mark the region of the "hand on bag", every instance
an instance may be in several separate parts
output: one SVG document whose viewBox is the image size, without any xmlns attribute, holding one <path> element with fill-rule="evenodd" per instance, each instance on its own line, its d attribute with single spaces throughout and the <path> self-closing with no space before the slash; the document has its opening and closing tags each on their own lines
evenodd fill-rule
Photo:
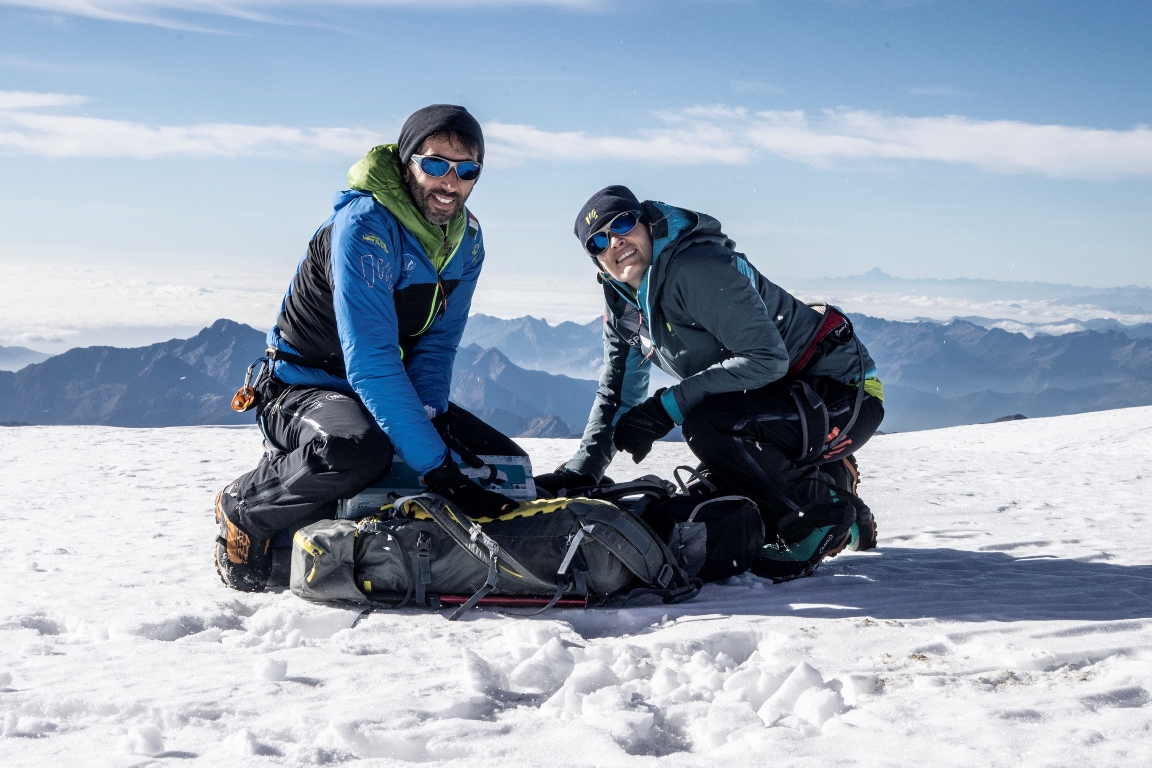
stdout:
<svg viewBox="0 0 1152 768">
<path fill-rule="evenodd" d="M 442 465 L 424 474 L 424 481 L 429 490 L 446 498 L 465 514 L 471 517 L 496 517 L 517 507 L 518 503 L 501 494 L 484 489 L 464 475 L 449 454 Z"/>
<path fill-rule="evenodd" d="M 649 453 L 654 442 L 668 434 L 676 425 L 659 400 L 665 389 L 660 389 L 654 395 L 625 413 L 614 428 L 613 444 L 617 449 L 631 454 L 635 463 L 640 463 Z"/>
<path fill-rule="evenodd" d="M 597 481 L 591 476 L 562 467 L 553 472 L 539 475 L 533 478 L 537 491 L 537 496 L 541 498 L 556 498 L 574 489 L 583 488 L 597 485 Z"/>
</svg>

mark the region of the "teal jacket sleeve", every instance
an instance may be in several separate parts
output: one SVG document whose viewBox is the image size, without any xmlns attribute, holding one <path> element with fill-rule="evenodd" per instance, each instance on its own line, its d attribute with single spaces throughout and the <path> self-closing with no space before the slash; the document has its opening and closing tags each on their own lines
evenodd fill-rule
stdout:
<svg viewBox="0 0 1152 768">
<path fill-rule="evenodd" d="M 606 322 L 603 331 L 604 359 L 598 390 L 585 428 L 581 444 L 575 456 L 564 465 L 568 469 L 583 473 L 599 480 L 607 469 L 616 453 L 612 443 L 613 427 L 624 413 L 647 398 L 650 380 L 651 362 L 645 359 L 639 348 L 630 346 L 611 324 Z"/>
</svg>

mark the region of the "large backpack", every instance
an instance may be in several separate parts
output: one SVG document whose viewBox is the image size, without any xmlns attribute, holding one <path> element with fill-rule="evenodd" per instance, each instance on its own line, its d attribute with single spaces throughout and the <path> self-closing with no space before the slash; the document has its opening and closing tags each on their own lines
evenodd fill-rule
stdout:
<svg viewBox="0 0 1152 768">
<path fill-rule="evenodd" d="M 455 619 L 490 595 L 550 597 L 542 611 L 566 597 L 580 598 L 585 605 L 619 604 L 641 595 L 652 595 L 669 604 L 696 596 L 702 583 L 685 573 L 662 540 L 644 523 L 622 508 L 602 499 L 564 499 L 528 502 L 498 518 L 469 519 L 438 495 L 427 493 L 399 499 L 377 515 L 359 520 L 324 520 L 298 530 L 293 541 L 291 588 L 296 595 L 311 600 L 438 607 L 445 603 L 462 603 L 449 619 Z"/>
<path fill-rule="evenodd" d="M 720 581 L 748 570 L 757 553 L 765 544 L 765 529 L 758 506 L 748 497 L 731 493 L 717 487 L 700 468 L 678 467 L 675 472 L 676 485 L 651 474 L 628 482 L 582 489 L 578 493 L 594 498 L 610 500 L 627 508 L 647 523 L 668 546 L 680 567 L 690 576 L 697 577 L 704 582 Z M 681 479 L 681 473 L 687 474 L 687 480 Z"/>
</svg>

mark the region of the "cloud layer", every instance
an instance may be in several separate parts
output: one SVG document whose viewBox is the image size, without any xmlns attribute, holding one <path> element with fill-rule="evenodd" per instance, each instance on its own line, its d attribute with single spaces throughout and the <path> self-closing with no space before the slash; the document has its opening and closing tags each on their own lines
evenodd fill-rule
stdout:
<svg viewBox="0 0 1152 768">
<path fill-rule="evenodd" d="M 1152 176 L 1152 132 L 1146 125 L 1123 131 L 1058 125 L 1042 125 L 1009 120 L 979 121 L 959 116 L 927 117 L 892 116 L 863 110 L 826 110 L 813 115 L 800 111 L 751 111 L 723 106 L 697 107 L 657 116 L 664 125 L 627 137 L 590 136 L 579 132 L 545 132 L 531 126 L 500 123 L 487 124 L 486 133 L 513 158 L 644 160 L 668 164 L 707 163 L 746 164 L 766 154 L 822 166 L 845 161 L 927 161 L 971 165 L 990 172 L 1100 179 Z"/>
<path fill-rule="evenodd" d="M 47 112 L 42 108 L 75 105 L 87 101 L 82 97 L 57 94 L 0 91 L 0 154 L 37 155 L 51 157 L 92 157 L 150 159 L 167 156 L 191 156 L 196 157 L 281 156 L 297 154 L 341 154 L 355 157 L 386 138 L 372 131 L 341 128 L 299 128 L 273 125 L 265 126 L 225 123 L 205 123 L 188 126 L 152 126 L 133 122 Z"/>
<path fill-rule="evenodd" d="M 629 135 L 593 135 L 579 131 L 548 131 L 529 125 L 493 121 L 484 125 L 492 163 L 507 165 L 530 159 L 575 163 L 613 161 L 677 165 L 714 163 L 743 166 L 772 155 L 819 166 L 866 162 L 932 162 L 973 166 L 989 172 L 1094 179 L 1152 177 L 1152 131 L 1146 125 L 1123 131 L 1003 120 L 979 121 L 960 116 L 905 117 L 860 110 L 825 110 L 814 115 L 800 111 L 752 111 L 713 105 L 657 114 L 654 126 Z M 87 102 L 83 96 L 61 94 L 0 91 L 0 154 L 150 159 L 168 156 L 260 157 L 333 154 L 357 157 L 369 147 L 393 138 L 368 129 L 206 123 L 187 126 L 159 126 L 67 113 L 67 108 Z"/>
<path fill-rule="evenodd" d="M 482 7 L 528 5 L 545 5 L 567 7 L 584 7 L 601 5 L 600 0 L 0 0 L 0 4 L 56 14 L 168 27 L 189 28 L 183 20 L 191 14 L 209 16 L 223 16 L 261 22 L 277 22 L 284 11 L 305 10 L 326 7 L 364 8 L 369 7 L 410 6 Z"/>
</svg>

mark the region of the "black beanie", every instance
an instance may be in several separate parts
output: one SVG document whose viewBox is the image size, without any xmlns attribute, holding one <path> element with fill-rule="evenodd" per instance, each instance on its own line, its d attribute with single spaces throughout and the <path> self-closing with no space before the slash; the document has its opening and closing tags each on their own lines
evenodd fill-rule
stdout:
<svg viewBox="0 0 1152 768">
<path fill-rule="evenodd" d="M 643 208 L 640 202 L 630 189 L 621 185 L 614 185 L 605 188 L 593 195 L 583 206 L 575 221 L 574 232 L 583 247 L 591 234 L 601 228 L 617 214 L 628 211 L 643 214 Z"/>
<path fill-rule="evenodd" d="M 476 120 L 464 107 L 444 104 L 435 104 L 419 110 L 411 115 L 406 121 L 401 130 L 398 141 L 399 159 L 402 165 L 406 165 L 428 137 L 439 132 L 453 132 L 471 138 L 478 146 L 478 161 L 483 162 L 484 156 L 484 141 L 481 127 Z"/>
</svg>

